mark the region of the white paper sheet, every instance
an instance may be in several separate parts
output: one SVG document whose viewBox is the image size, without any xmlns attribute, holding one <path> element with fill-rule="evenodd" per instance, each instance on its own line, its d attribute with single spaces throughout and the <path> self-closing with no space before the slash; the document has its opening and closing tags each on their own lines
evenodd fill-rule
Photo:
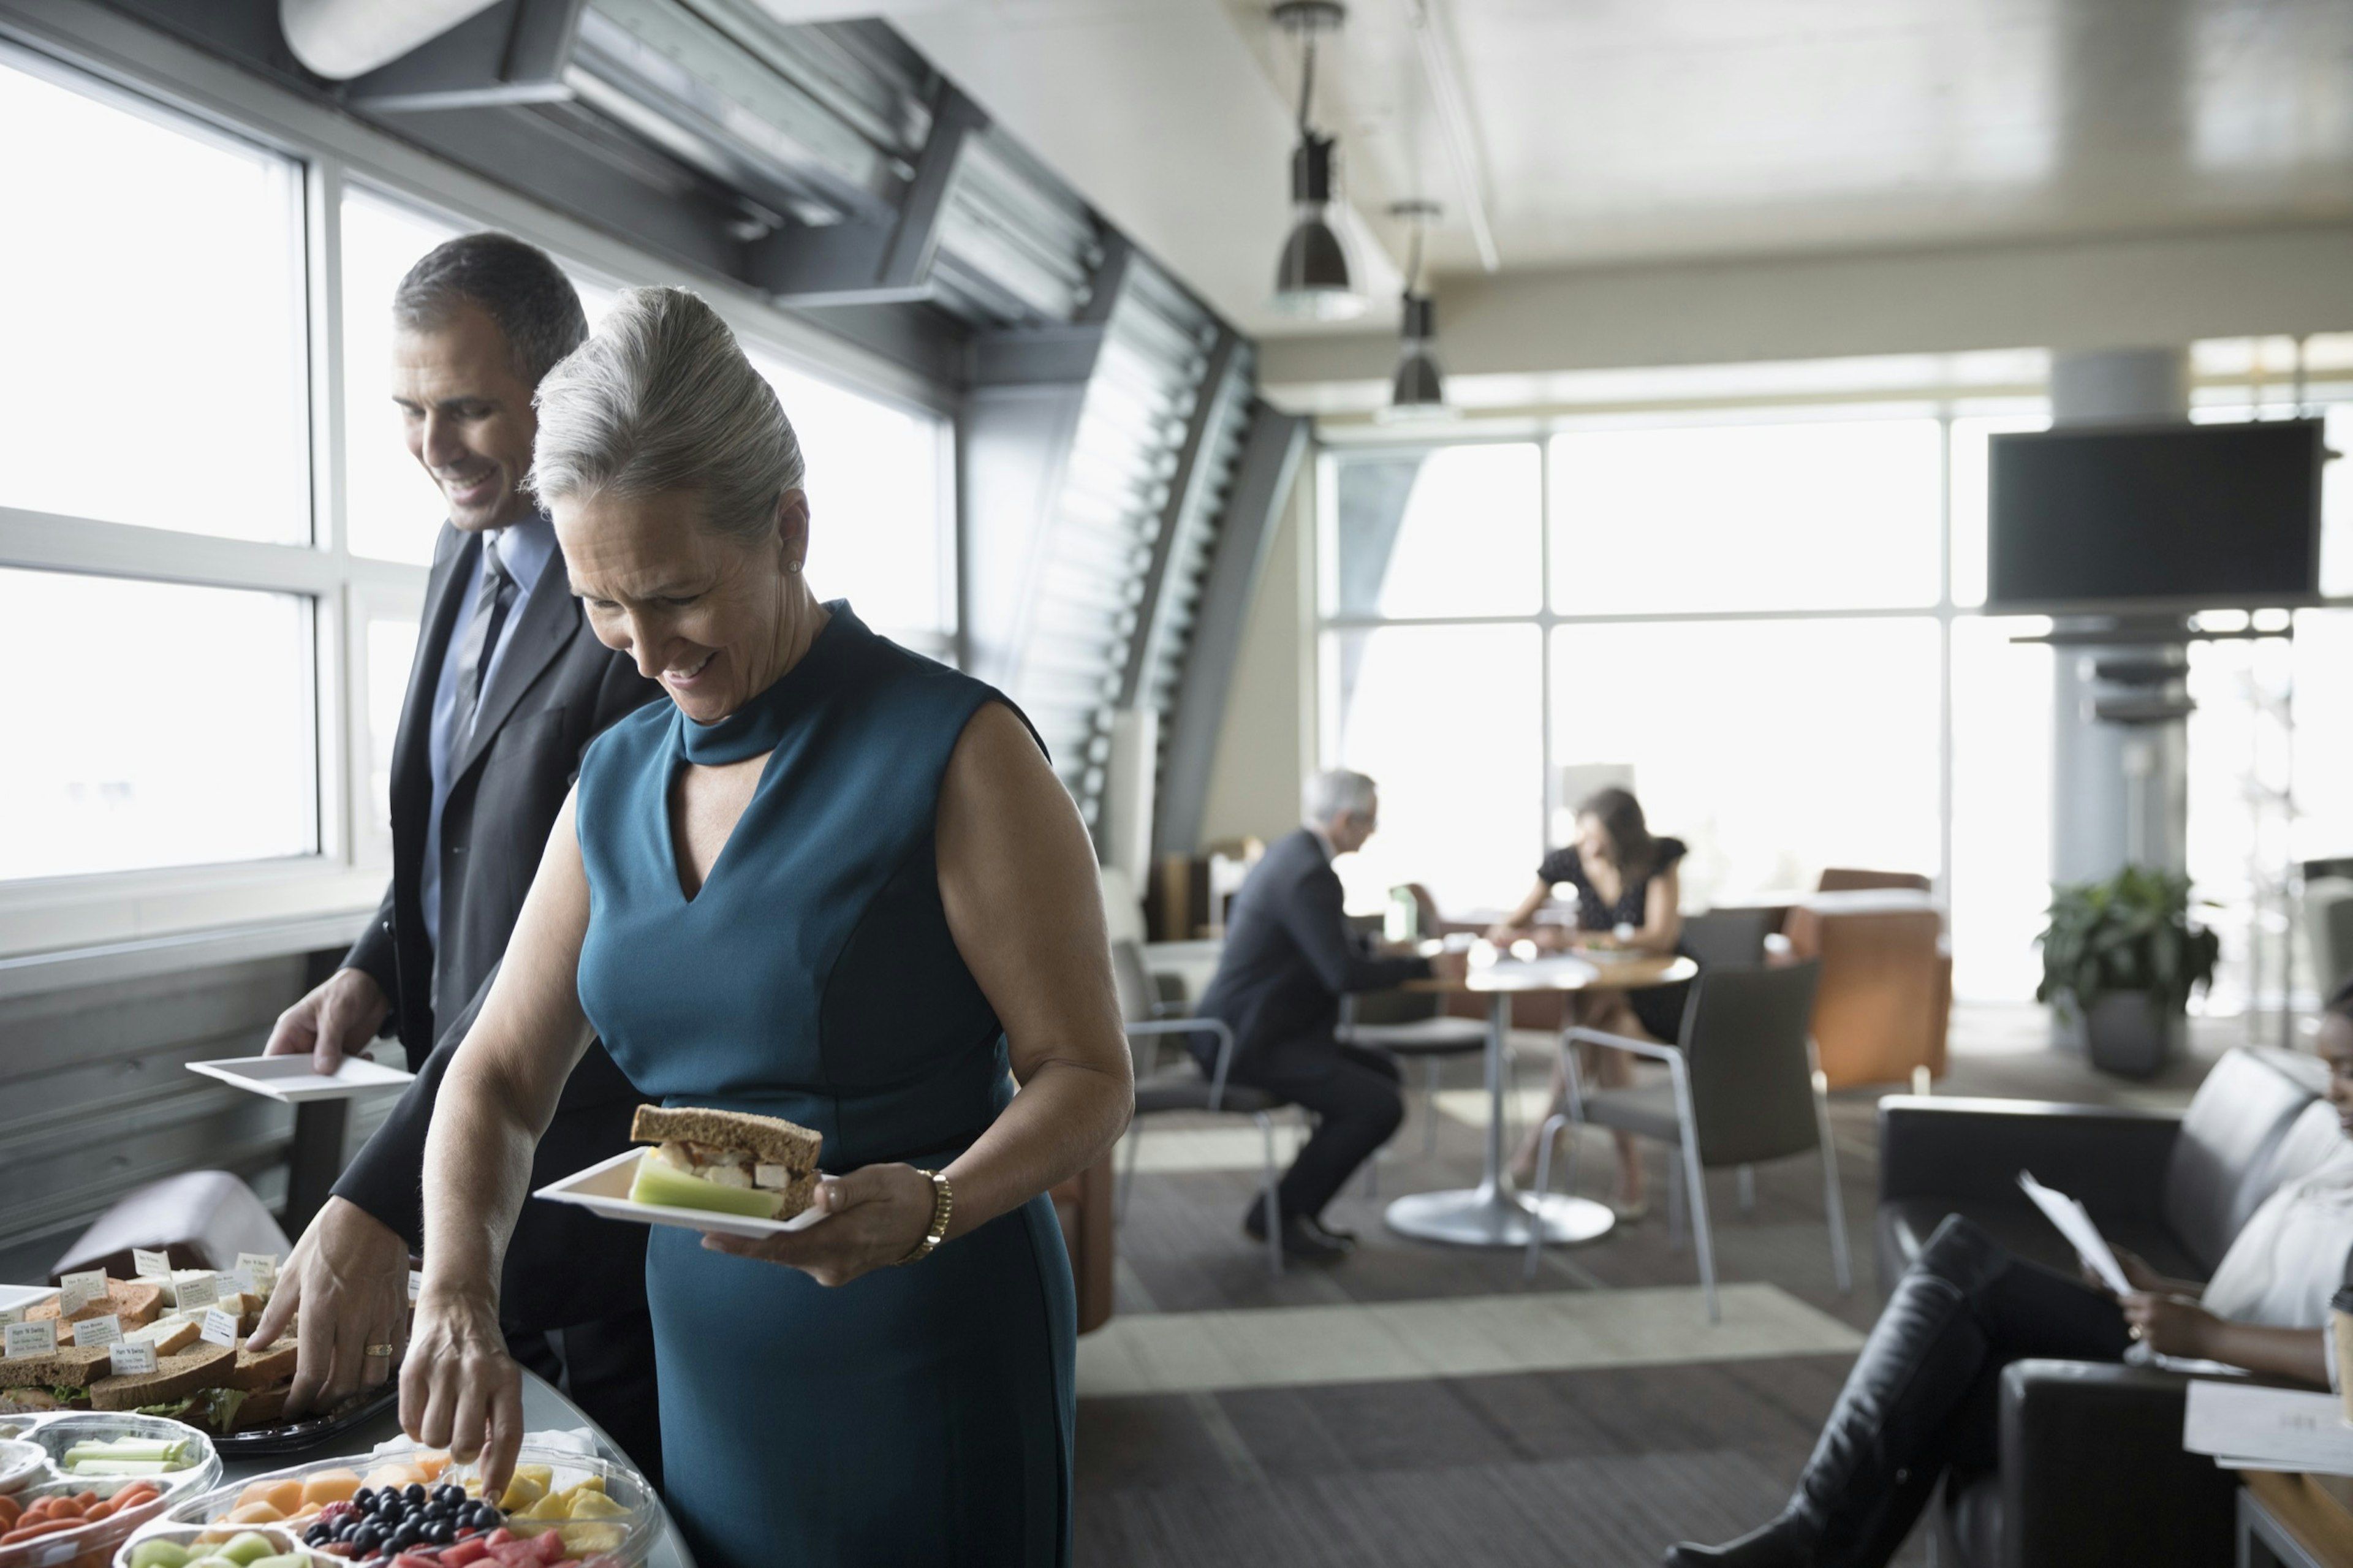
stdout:
<svg viewBox="0 0 2353 1568">
<path fill-rule="evenodd" d="M 2122 1296 L 2134 1289 L 2116 1257 L 2082 1205 L 2066 1194 L 2040 1184 L 2029 1172 L 2021 1171 L 2017 1179 L 2021 1187 L 2052 1222 L 2084 1260 L 2111 1290 Z"/>
<path fill-rule="evenodd" d="M 2337 1475 L 2353 1474 L 2353 1426 L 2345 1420 L 2342 1404 L 2337 1395 L 2256 1385 L 2200 1381 L 2190 1384 L 2185 1409 L 2183 1445 L 2187 1451 L 2216 1456 L 2218 1464 L 2235 1468 L 2275 1468 Z"/>
</svg>

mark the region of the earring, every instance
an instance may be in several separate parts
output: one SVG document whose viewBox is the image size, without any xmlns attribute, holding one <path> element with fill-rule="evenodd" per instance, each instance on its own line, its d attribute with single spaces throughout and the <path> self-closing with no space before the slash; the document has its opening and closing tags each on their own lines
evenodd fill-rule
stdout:
<svg viewBox="0 0 2353 1568">
<path fill-rule="evenodd" d="M 790 574 L 798 574 L 801 569 L 801 564 L 798 561 L 787 562 L 786 571 Z"/>
</svg>

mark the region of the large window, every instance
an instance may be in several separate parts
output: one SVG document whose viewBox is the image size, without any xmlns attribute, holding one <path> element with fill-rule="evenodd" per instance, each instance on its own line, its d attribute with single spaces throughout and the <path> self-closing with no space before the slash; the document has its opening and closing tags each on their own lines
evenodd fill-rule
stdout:
<svg viewBox="0 0 2353 1568">
<path fill-rule="evenodd" d="M 14 302 L 0 337 L 0 519 L 23 548 L 0 574 L 0 637 L 9 652 L 0 692 L 0 731 L 17 738 L 0 773 L 0 881 L 315 854 L 322 845 L 316 603 L 309 594 L 276 591 L 254 563 L 309 556 L 312 525 L 301 167 L 293 160 L 0 54 L 0 143 L 40 153 L 0 159 L 0 293 Z M 204 244 L 126 243 L 125 212 L 149 235 L 205 236 Z"/>
<path fill-rule="evenodd" d="M 1519 899 L 1546 847 L 1567 841 L 1584 781 L 1630 769 L 1656 829 L 1691 845 L 1682 880 L 1688 907 L 1787 896 L 1833 865 L 1918 872 L 1940 878 L 1953 903 L 1957 984 L 1974 995 L 2031 993 L 2049 855 L 2049 650 L 2010 640 L 2045 626 L 1966 614 L 1984 595 L 1959 558 L 1983 550 L 1985 436 L 2042 422 L 2038 405 L 1980 403 L 1584 420 L 1536 439 L 1339 450 L 1326 461 L 1321 568 L 1323 756 L 1371 773 L 1383 784 L 1383 831 L 1345 870 L 1353 904 L 1370 908 L 1395 881 L 1423 880 L 1451 913 L 1492 910 Z"/>
<path fill-rule="evenodd" d="M 407 449 L 389 391 L 394 286 L 432 246 L 466 230 L 497 226 L 548 244 L 527 208 L 460 214 L 414 188 L 417 161 L 343 121 L 316 116 L 314 145 L 272 144 L 121 91 L 37 57 L 0 47 L 0 142 L 39 153 L 0 162 L 0 289 L 16 302 L 0 334 L 0 632 L 12 674 L 0 683 L 0 733 L 41 737 L 0 768 L 0 954 L 232 921 L 352 910 L 382 892 L 392 742 L 417 643 L 426 571 L 446 509 Z M 808 569 L 820 592 L 850 597 L 871 623 L 927 652 L 954 653 L 957 592 L 947 421 L 924 408 L 858 391 L 839 377 L 834 348 L 744 297 L 711 292 L 801 429 L 819 526 Z M 579 234 L 580 265 L 554 242 L 595 324 L 625 285 L 683 280 L 628 248 Z"/>
<path fill-rule="evenodd" d="M 0 55 L 0 297 L 9 300 L 0 348 L 0 507 L 242 540 L 300 544 L 311 539 L 300 167 L 293 161 L 111 97 L 97 97 L 26 68 L 32 61 Z"/>
</svg>

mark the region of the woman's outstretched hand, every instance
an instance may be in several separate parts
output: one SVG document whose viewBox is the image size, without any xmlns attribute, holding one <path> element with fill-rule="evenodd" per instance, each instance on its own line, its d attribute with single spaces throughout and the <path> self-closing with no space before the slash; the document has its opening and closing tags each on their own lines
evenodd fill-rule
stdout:
<svg viewBox="0 0 2353 1568">
<path fill-rule="evenodd" d="M 429 1289 L 417 1301 L 408 1354 L 401 1375 L 399 1408 L 403 1431 L 413 1440 L 432 1447 L 447 1447 L 455 1461 L 465 1464 L 480 1457 L 484 1495 L 497 1497 L 510 1480 L 523 1432 L 520 1370 L 507 1353 L 494 1303 L 487 1294 L 444 1296 Z"/>
<path fill-rule="evenodd" d="M 2158 1354 L 2190 1359 L 2220 1359 L 2213 1354 L 2214 1333 L 2223 1321 L 2197 1302 L 2186 1297 L 2137 1291 L 2121 1298 L 2121 1304 L 2132 1334 Z"/>
<path fill-rule="evenodd" d="M 759 1239 L 707 1232 L 702 1239 L 705 1248 L 797 1268 L 826 1287 L 839 1286 L 875 1269 L 895 1265 L 910 1254 L 929 1231 L 934 1205 L 934 1185 L 922 1172 L 907 1164 L 866 1166 L 841 1176 L 822 1178 L 812 1203 L 828 1217 L 804 1230 Z"/>
</svg>

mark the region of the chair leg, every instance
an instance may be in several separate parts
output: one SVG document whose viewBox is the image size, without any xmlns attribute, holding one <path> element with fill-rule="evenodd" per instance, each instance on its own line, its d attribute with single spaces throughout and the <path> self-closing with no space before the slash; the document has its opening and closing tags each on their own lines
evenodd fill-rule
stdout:
<svg viewBox="0 0 2353 1568">
<path fill-rule="evenodd" d="M 1755 1171 L 1753 1165 L 1743 1164 L 1736 1168 L 1736 1194 L 1739 1209 L 1744 1215 L 1754 1215 L 1756 1204 Z"/>
<path fill-rule="evenodd" d="M 1668 1244 L 1671 1251 L 1681 1251 L 1683 1245 L 1683 1171 L 1680 1159 L 1671 1156 L 1668 1167 Z"/>
<path fill-rule="evenodd" d="M 1277 1278 L 1282 1274 L 1282 1228 L 1278 1192 L 1274 1126 L 1271 1116 L 1262 1111 L 1253 1115 L 1262 1132 L 1264 1157 L 1263 1210 L 1270 1273 Z"/>
<path fill-rule="evenodd" d="M 1714 1267 L 1711 1227 L 1707 1213 L 1704 1175 L 1694 1137 L 1689 1132 L 1682 1142 L 1681 1154 L 1688 1194 L 1700 1275 L 1710 1322 L 1721 1321 Z"/>
<path fill-rule="evenodd" d="M 1115 1213 L 1116 1223 L 1124 1225 L 1136 1177 L 1141 1134 L 1144 1124 L 1142 1119 L 1132 1119 L 1127 1133 L 1128 1147 L 1125 1163 L 1125 1174 L 1119 1192 Z"/>
<path fill-rule="evenodd" d="M 1531 1205 L 1531 1224 L 1524 1267 L 1524 1279 L 1534 1280 L 1537 1271 L 1542 1246 L 1545 1238 L 1542 1218 L 1545 1199 L 1548 1194 L 1553 1142 L 1567 1124 L 1567 1115 L 1556 1113 L 1543 1124 L 1538 1142 L 1535 1200 Z"/>
<path fill-rule="evenodd" d="M 1852 1280 L 1842 1198 L 1826 1095 L 1817 1089 L 1815 1101 L 1824 1181 L 1826 1220 L 1829 1228 L 1835 1281 L 1841 1295 L 1852 1293 Z"/>
<path fill-rule="evenodd" d="M 1426 1059 L 1425 1069 L 1424 1105 L 1425 1134 L 1422 1158 L 1427 1162 L 1435 1158 L 1437 1151 L 1438 1135 L 1436 1095 L 1439 1091 L 1441 1060 L 1433 1055 Z"/>
</svg>

